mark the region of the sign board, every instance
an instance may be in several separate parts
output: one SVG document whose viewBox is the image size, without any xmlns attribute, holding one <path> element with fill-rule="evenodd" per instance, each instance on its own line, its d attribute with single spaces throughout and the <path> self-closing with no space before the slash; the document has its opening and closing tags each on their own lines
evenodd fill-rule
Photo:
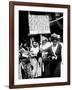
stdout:
<svg viewBox="0 0 72 90">
<path fill-rule="evenodd" d="M 30 36 L 32 34 L 46 34 L 50 33 L 50 27 L 49 20 L 49 16 L 47 15 L 33 15 L 29 14 L 28 16 L 29 22 L 29 30 L 30 34 L 29 32 Z"/>
</svg>

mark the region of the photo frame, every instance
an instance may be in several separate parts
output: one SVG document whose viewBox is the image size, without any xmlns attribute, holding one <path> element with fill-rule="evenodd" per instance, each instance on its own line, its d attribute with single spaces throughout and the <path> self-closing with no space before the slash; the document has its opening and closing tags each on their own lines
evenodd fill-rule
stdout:
<svg viewBox="0 0 72 90">
<path fill-rule="evenodd" d="M 38 87 L 53 86 L 70 85 L 70 5 L 54 4 L 41 3 L 23 2 L 16 2 L 10 1 L 9 4 L 9 88 L 23 88 Z M 61 41 L 63 44 L 63 63 L 61 60 L 61 76 L 59 77 L 41 77 L 29 77 L 31 78 L 25 77 L 20 79 L 19 72 L 19 68 L 22 63 L 20 64 L 19 60 L 25 60 L 25 56 L 24 59 L 19 59 L 19 49 L 21 45 L 22 47 L 22 41 L 23 43 L 27 42 L 28 39 L 29 41 L 29 47 L 30 47 L 32 43 L 31 42 L 33 36 L 34 38 L 34 35 L 38 41 L 39 45 L 41 44 L 41 37 L 43 36 L 48 38 L 52 35 L 51 34 L 53 35 L 53 33 L 56 34 L 54 33 L 60 34 L 61 40 Z M 31 67 L 31 71 L 33 67 L 34 66 Z M 47 67 L 47 69 L 45 71 L 49 69 Z M 37 35 L 39 35 L 40 36 L 35 36 Z M 29 60 L 31 58 L 30 56 Z M 60 20 L 62 21 L 57 21 Z M 58 31 L 55 30 L 57 29 Z M 39 56 L 40 58 L 40 53 Z M 38 58 L 37 56 L 36 58 Z M 47 73 L 46 75 L 48 75 Z M 29 50 L 30 52 L 30 49 Z M 29 67 L 29 64 L 28 65 Z"/>
</svg>

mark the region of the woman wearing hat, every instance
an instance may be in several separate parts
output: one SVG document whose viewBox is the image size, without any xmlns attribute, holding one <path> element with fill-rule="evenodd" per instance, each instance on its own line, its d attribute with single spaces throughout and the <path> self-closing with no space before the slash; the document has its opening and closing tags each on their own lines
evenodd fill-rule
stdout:
<svg viewBox="0 0 72 90">
<path fill-rule="evenodd" d="M 48 66 L 45 70 L 45 76 L 48 77 L 60 77 L 61 72 L 60 74 L 61 68 L 61 63 L 62 59 L 61 52 L 62 47 L 59 43 L 58 41 L 59 39 L 57 34 L 55 33 L 51 35 L 51 37 L 53 44 L 46 50 L 48 53 L 48 60 L 47 58 L 48 62 Z"/>
</svg>

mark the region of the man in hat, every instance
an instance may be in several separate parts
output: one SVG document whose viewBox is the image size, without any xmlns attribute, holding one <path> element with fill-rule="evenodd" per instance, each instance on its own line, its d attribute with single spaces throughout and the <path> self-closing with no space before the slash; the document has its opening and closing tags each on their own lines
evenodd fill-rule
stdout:
<svg viewBox="0 0 72 90">
<path fill-rule="evenodd" d="M 62 47 L 58 41 L 58 35 L 55 33 L 54 32 L 51 36 L 51 37 L 53 44 L 46 50 L 48 53 L 48 60 L 47 58 L 48 64 L 46 70 L 45 68 L 45 73 L 44 73 L 46 77 L 60 77 L 61 72 L 60 74 L 61 68 L 61 63 L 62 59 L 61 52 Z"/>
</svg>

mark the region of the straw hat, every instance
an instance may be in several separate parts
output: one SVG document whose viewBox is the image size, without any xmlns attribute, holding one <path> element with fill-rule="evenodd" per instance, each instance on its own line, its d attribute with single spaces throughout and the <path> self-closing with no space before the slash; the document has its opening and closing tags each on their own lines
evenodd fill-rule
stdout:
<svg viewBox="0 0 72 90">
<path fill-rule="evenodd" d="M 48 40 L 47 37 L 43 36 L 41 36 L 42 41 L 47 40 Z"/>
<path fill-rule="evenodd" d="M 54 32 L 51 36 L 51 39 L 54 40 L 59 40 L 60 39 L 60 35 L 58 35 L 55 33 Z"/>
</svg>

